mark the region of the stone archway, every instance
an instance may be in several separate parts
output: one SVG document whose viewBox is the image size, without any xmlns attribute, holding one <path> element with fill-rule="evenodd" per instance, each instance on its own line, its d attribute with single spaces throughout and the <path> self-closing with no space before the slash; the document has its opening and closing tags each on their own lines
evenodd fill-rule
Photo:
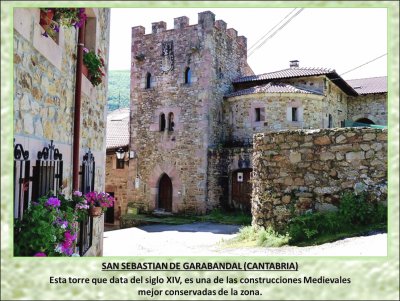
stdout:
<svg viewBox="0 0 400 301">
<path fill-rule="evenodd" d="M 360 122 L 370 124 L 378 124 L 377 119 L 373 116 L 369 114 L 359 114 L 352 117 L 352 121 L 356 122 Z M 359 120 L 363 120 L 371 122 L 372 123 L 363 122 Z"/>
<path fill-rule="evenodd" d="M 373 121 L 368 118 L 360 118 L 355 121 L 355 122 L 367 124 L 371 124 L 371 125 L 375 124 Z"/>
<path fill-rule="evenodd" d="M 178 173 L 174 165 L 164 162 L 153 168 L 151 173 L 147 182 L 148 186 L 150 189 L 150 196 L 149 203 L 150 209 L 154 209 L 159 208 L 160 183 L 164 175 L 168 177 L 170 181 L 172 186 L 171 191 L 171 208 L 168 210 L 175 213 L 178 212 L 182 205 L 182 200 L 185 194 L 185 191 Z M 165 178 L 164 181 L 168 181 Z"/>
<path fill-rule="evenodd" d="M 158 209 L 162 209 L 168 212 L 172 212 L 172 205 L 173 187 L 172 182 L 169 176 L 165 173 L 160 177 L 158 188 L 158 198 L 157 207 Z"/>
</svg>

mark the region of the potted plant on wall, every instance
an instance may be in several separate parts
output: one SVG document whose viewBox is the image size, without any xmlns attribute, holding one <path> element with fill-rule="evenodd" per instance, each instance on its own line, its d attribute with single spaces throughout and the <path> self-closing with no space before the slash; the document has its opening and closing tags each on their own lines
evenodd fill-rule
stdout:
<svg viewBox="0 0 400 301">
<path fill-rule="evenodd" d="M 84 8 L 40 8 L 40 24 L 44 30 L 43 36 L 50 37 L 55 40 L 60 27 L 60 26 L 80 28 L 87 19 Z"/>
<path fill-rule="evenodd" d="M 86 194 L 85 197 L 90 208 L 90 215 L 94 217 L 99 216 L 101 216 L 104 211 L 109 207 L 112 207 L 114 203 L 114 198 L 110 195 L 108 193 L 102 192 L 98 192 L 94 191 Z"/>
<path fill-rule="evenodd" d="M 40 198 L 32 204 L 24 214 L 22 220 L 17 220 L 14 226 L 15 231 L 14 244 L 14 254 L 17 256 L 35 256 L 39 257 L 50 256 L 80 256 L 75 253 L 74 254 L 77 236 L 77 213 L 74 202 L 61 194 L 55 195 L 50 194 Z"/>
<path fill-rule="evenodd" d="M 84 48 L 83 63 L 84 65 L 83 72 L 92 84 L 94 86 L 96 86 L 102 83 L 102 77 L 105 76 L 104 69 L 105 63 L 104 65 L 104 60 L 101 55 L 101 52 L 98 48 L 98 54 L 96 54 L 93 50 L 89 50 L 86 48 Z"/>
</svg>

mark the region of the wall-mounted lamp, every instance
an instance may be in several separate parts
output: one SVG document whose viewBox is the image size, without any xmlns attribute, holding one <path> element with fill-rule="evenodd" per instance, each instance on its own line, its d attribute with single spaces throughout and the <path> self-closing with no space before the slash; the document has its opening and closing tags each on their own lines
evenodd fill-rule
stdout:
<svg viewBox="0 0 400 301">
<path fill-rule="evenodd" d="M 125 153 L 124 149 L 120 147 L 120 148 L 117 149 L 116 152 L 117 159 L 120 160 L 124 159 L 125 155 Z"/>
</svg>

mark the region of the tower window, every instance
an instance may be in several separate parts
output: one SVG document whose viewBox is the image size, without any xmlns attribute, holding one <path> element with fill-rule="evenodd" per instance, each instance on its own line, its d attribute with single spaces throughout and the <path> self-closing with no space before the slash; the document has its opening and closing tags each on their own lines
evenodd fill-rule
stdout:
<svg viewBox="0 0 400 301">
<path fill-rule="evenodd" d="M 328 119 L 328 128 L 332 128 L 333 126 L 333 119 L 331 114 L 329 114 Z"/>
<path fill-rule="evenodd" d="M 261 121 L 261 108 L 255 108 L 255 120 L 256 122 Z"/>
<path fill-rule="evenodd" d="M 147 73 L 146 78 L 146 89 L 149 89 L 151 86 L 151 74 L 149 73 Z"/>
<path fill-rule="evenodd" d="M 160 130 L 161 132 L 165 131 L 166 124 L 166 120 L 165 115 L 164 113 L 161 113 L 160 118 Z"/>
<path fill-rule="evenodd" d="M 189 67 L 187 67 L 185 71 L 185 84 L 187 84 L 191 83 L 191 71 Z"/>
<path fill-rule="evenodd" d="M 296 107 L 292 107 L 292 120 L 293 122 L 297 122 L 298 120 L 298 108 Z"/>
<path fill-rule="evenodd" d="M 168 131 L 173 131 L 174 129 L 174 115 L 171 111 L 168 115 Z"/>
</svg>

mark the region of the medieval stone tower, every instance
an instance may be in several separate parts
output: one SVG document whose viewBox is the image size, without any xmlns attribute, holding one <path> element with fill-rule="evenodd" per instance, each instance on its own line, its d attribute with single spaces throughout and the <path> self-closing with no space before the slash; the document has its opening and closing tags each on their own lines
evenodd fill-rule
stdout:
<svg viewBox="0 0 400 301">
<path fill-rule="evenodd" d="M 231 90 L 231 81 L 240 76 L 248 75 L 252 73 L 247 64 L 247 42 L 245 37 L 239 36 L 234 28 L 227 29 L 227 24 L 221 20 L 215 21 L 215 15 L 209 11 L 198 13 L 198 24 L 190 25 L 188 17 L 174 18 L 174 29 L 167 30 L 165 21 L 152 23 L 152 34 L 145 34 L 145 27 L 132 27 L 131 101 L 131 131 L 130 149 L 135 151 L 135 158 L 131 161 L 129 180 L 132 184 L 132 199 L 147 202 L 149 209 L 162 209 L 173 212 L 184 212 L 188 210 L 200 213 L 214 207 L 218 201 L 208 198 L 208 149 L 215 146 L 223 139 L 222 118 L 222 108 L 223 96 Z"/>
</svg>

